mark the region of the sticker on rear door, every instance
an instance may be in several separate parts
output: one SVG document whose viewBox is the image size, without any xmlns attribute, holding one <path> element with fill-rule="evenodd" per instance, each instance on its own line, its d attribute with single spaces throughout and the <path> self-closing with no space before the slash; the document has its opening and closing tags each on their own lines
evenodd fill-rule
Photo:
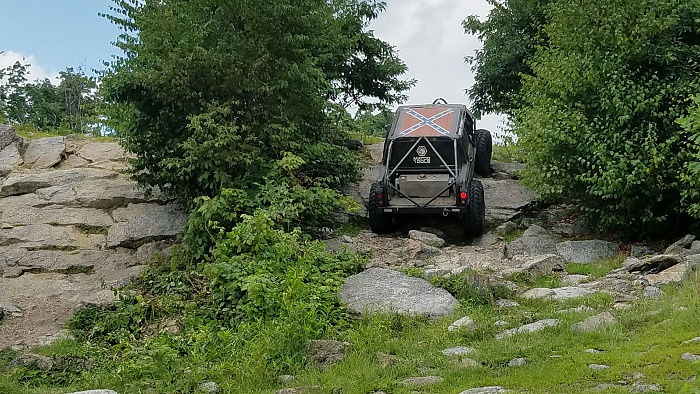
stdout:
<svg viewBox="0 0 700 394">
<path fill-rule="evenodd" d="M 419 155 L 412 158 L 415 164 L 430 164 L 432 159 L 428 156 L 426 156 L 428 152 L 427 148 L 424 146 L 420 146 L 416 149 L 416 153 Z"/>
</svg>

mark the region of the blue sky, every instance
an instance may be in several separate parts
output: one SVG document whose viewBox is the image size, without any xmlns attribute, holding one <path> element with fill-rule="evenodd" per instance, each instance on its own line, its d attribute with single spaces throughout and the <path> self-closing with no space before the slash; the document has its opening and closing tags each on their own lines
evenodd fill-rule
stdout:
<svg viewBox="0 0 700 394">
<path fill-rule="evenodd" d="M 467 16 L 475 14 L 485 18 L 491 8 L 485 0 L 387 0 L 387 9 L 372 26 L 377 36 L 395 45 L 409 68 L 408 78 L 417 78 L 418 84 L 409 94 L 411 103 L 431 102 L 437 97 L 443 97 L 452 102 L 468 103 L 464 90 L 473 84 L 473 75 L 463 59 L 482 46 L 476 38 L 465 35 L 460 22 Z M 97 13 L 108 13 L 112 0 L 0 0 L 0 52 L 0 69 L 24 58 L 25 63 L 32 63 L 30 79 L 57 76 L 58 72 L 68 67 L 85 66 L 89 74 L 91 69 L 103 69 L 102 62 L 109 59 L 120 50 L 111 45 L 121 31 Z M 496 115 L 483 118 L 480 126 L 496 131 L 504 119 Z"/>
<path fill-rule="evenodd" d="M 0 0 L 0 51 L 19 53 L 33 60 L 40 69 L 49 74 L 54 74 L 68 67 L 78 67 L 84 64 L 89 69 L 102 68 L 101 60 L 110 60 L 110 56 L 118 52 L 111 44 L 119 34 L 119 30 L 106 19 L 97 15 L 100 13 L 109 13 L 110 0 Z"/>
</svg>

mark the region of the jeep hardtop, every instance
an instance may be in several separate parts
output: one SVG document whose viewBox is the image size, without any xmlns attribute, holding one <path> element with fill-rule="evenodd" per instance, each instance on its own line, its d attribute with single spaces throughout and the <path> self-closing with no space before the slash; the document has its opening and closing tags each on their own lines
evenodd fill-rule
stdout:
<svg viewBox="0 0 700 394">
<path fill-rule="evenodd" d="M 394 121 L 385 141 L 379 179 L 371 187 L 368 206 L 371 230 L 376 233 L 392 232 L 395 215 L 425 214 L 460 215 L 466 232 L 472 236 L 480 235 L 484 229 L 485 208 L 483 187 L 480 181 L 474 178 L 475 173 L 484 176 L 489 176 L 492 144 L 490 131 L 475 128 L 475 118 L 465 105 L 448 103 L 439 98 L 433 104 L 400 106 L 397 110 Z"/>
</svg>

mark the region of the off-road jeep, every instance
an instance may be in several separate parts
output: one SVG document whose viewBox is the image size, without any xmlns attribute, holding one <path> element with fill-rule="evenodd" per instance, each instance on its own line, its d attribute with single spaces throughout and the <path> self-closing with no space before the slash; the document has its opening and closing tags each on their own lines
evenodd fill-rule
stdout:
<svg viewBox="0 0 700 394">
<path fill-rule="evenodd" d="M 474 173 L 484 176 L 489 176 L 492 147 L 492 139 L 489 131 L 475 128 L 475 119 L 465 105 L 449 104 L 444 99 L 438 99 L 433 104 L 402 106 L 397 109 L 395 118 L 384 144 L 383 158 L 378 181 L 371 186 L 368 207 L 371 230 L 376 233 L 385 233 L 393 231 L 393 218 L 397 215 L 426 214 L 460 215 L 466 233 L 470 236 L 477 236 L 483 233 L 485 222 L 485 203 L 482 183 L 474 178 Z"/>
</svg>

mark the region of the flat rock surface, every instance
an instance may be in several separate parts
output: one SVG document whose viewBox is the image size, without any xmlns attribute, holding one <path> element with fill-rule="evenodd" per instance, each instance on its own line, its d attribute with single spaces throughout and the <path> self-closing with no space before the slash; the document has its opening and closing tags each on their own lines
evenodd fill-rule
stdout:
<svg viewBox="0 0 700 394">
<path fill-rule="evenodd" d="M 450 294 L 446 290 L 434 287 L 428 282 L 422 279 L 410 277 L 393 270 L 378 268 L 372 268 L 347 278 L 340 293 L 340 298 L 348 307 L 350 311 L 356 313 L 371 312 L 397 313 L 407 315 L 422 315 L 430 317 L 441 317 L 454 313 L 459 302 Z"/>
<path fill-rule="evenodd" d="M 537 195 L 526 188 L 518 180 L 498 180 L 486 178 L 488 179 L 481 179 L 484 189 L 486 208 L 486 218 L 488 223 L 498 223 L 507 221 L 518 215 L 523 209 L 531 204 L 537 199 Z"/>
<path fill-rule="evenodd" d="M 620 249 L 618 244 L 611 242 L 596 240 L 587 240 L 585 241 L 569 241 L 558 243 L 556 247 L 557 254 L 569 262 L 586 264 L 616 258 L 620 253 Z"/>
<path fill-rule="evenodd" d="M 18 306 L 20 313 L 6 314 L 0 326 L 0 347 L 42 344 L 56 335 L 75 310 L 85 305 L 101 305 L 115 301 L 114 289 L 126 284 L 144 269 L 144 261 L 160 251 L 167 253 L 170 243 L 181 231 L 186 217 L 184 213 L 156 192 L 149 198 L 121 171 L 127 165 L 124 151 L 115 142 L 99 143 L 82 136 L 70 136 L 29 141 L 23 159 L 20 147 L 22 141 L 11 127 L 0 125 L 0 157 L 5 159 L 0 165 L 0 304 Z"/>
</svg>

